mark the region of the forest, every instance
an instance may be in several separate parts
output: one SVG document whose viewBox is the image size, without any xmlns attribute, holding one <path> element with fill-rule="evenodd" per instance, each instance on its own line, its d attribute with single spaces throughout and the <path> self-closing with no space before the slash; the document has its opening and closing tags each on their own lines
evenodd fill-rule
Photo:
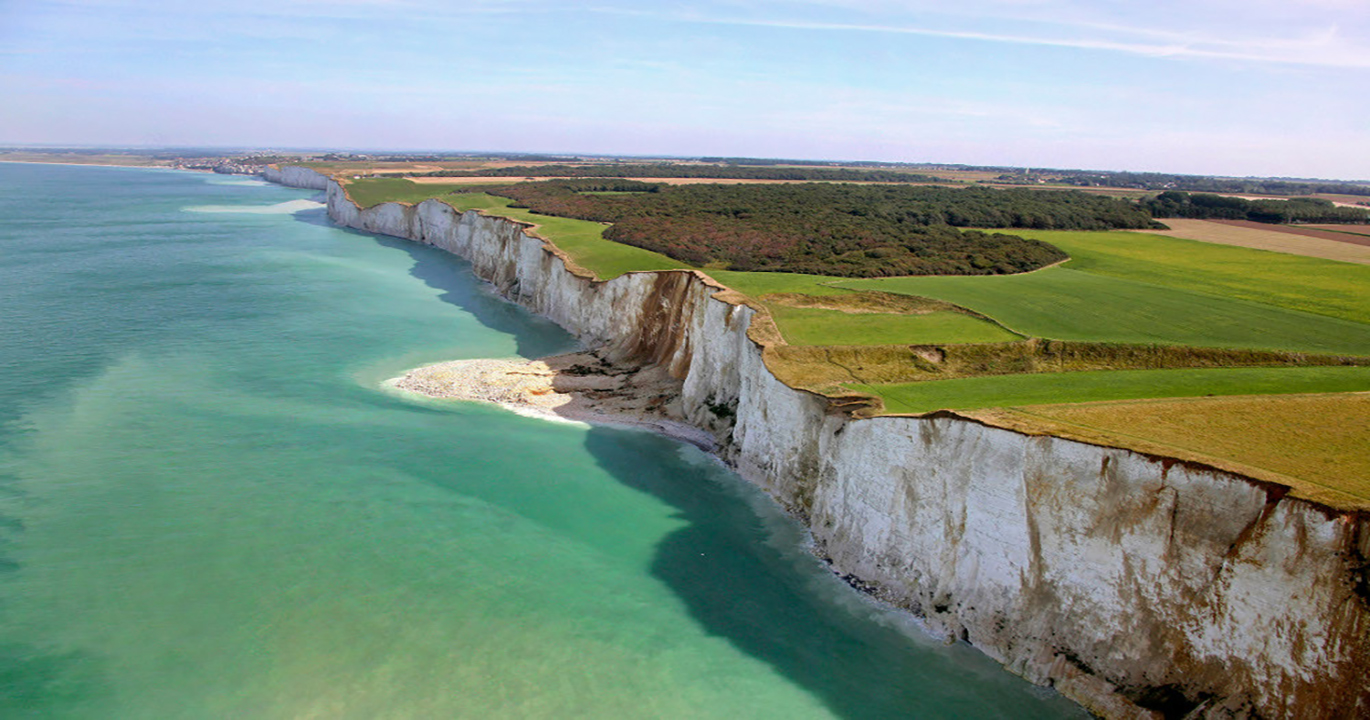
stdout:
<svg viewBox="0 0 1370 720">
<path fill-rule="evenodd" d="M 985 275 L 1023 272 L 1064 260 L 1067 256 L 1052 245 L 1011 235 L 958 228 L 1112 229 L 1153 227 L 1154 221 L 1127 201 L 1073 192 L 1009 189 L 816 184 L 671 186 L 619 179 L 550 181 L 486 188 L 487 192 L 506 197 L 537 213 L 612 223 L 603 235 L 608 239 L 658 252 L 697 265 L 736 270 L 780 271 L 853 277 L 916 275 Z"/>
<path fill-rule="evenodd" d="M 1288 200 L 1260 199 L 1254 200 L 1211 194 L 1168 191 L 1142 203 L 1143 207 L 1156 218 L 1180 218 L 1242 220 L 1266 223 L 1286 224 L 1291 223 L 1349 223 L 1354 224 L 1370 222 L 1370 209 L 1364 209 L 1338 206 L 1328 200 L 1316 198 L 1293 198 Z"/>
</svg>

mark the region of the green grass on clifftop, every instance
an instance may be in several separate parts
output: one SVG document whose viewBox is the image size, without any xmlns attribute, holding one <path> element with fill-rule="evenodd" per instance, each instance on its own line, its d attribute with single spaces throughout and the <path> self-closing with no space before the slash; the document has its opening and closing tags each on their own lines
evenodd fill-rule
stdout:
<svg viewBox="0 0 1370 720">
<path fill-rule="evenodd" d="M 1097 275 L 1140 281 L 1181 290 L 1250 301 L 1370 324 L 1370 266 L 1234 246 L 1229 246 L 1144 233 L 1120 232 L 1077 232 L 1016 230 L 1022 236 L 1049 242 L 1067 252 L 1072 258 L 1064 267 Z"/>
<path fill-rule="evenodd" d="M 925 344 L 1011 342 L 1021 338 L 985 320 L 961 313 L 944 311 L 921 314 L 857 314 L 831 310 L 789 307 L 767 303 L 787 344 L 803 346 Z"/>
<path fill-rule="evenodd" d="M 689 265 L 657 253 L 607 240 L 602 236 L 606 226 L 601 223 L 537 214 L 526 209 L 509 207 L 511 200 L 481 193 L 467 193 L 440 198 L 460 210 L 477 209 L 491 214 L 537 225 L 536 232 L 565 252 L 578 264 L 606 280 L 633 271 L 680 269 L 689 268 Z"/>
<path fill-rule="evenodd" d="M 365 178 L 348 182 L 345 187 L 352 200 L 364 209 L 387 202 L 397 202 L 415 204 L 428 199 L 441 197 L 454 192 L 463 192 L 468 186 L 457 184 L 422 184 L 399 178 Z"/>
<path fill-rule="evenodd" d="M 1370 354 L 1370 325 L 1270 305 L 1060 267 L 1022 275 L 983 277 L 918 277 L 843 281 L 841 287 L 892 292 L 940 299 L 966 307 L 993 318 L 1019 333 L 1042 338 L 1101 342 L 1178 344 L 1207 347 L 1268 349 L 1363 355 Z"/>
<path fill-rule="evenodd" d="M 1370 390 L 1370 367 L 1295 367 L 1291 368 L 1219 368 L 1160 370 L 1096 371 L 1007 375 L 887 385 L 849 385 L 852 389 L 881 397 L 890 413 L 923 413 L 941 409 L 968 409 L 1152 398 L 1309 393 L 1354 392 Z"/>
</svg>

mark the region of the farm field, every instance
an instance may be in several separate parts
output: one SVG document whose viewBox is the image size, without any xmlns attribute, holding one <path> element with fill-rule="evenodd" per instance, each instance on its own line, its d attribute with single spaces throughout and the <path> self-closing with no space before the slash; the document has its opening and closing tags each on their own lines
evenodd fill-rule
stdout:
<svg viewBox="0 0 1370 720">
<path fill-rule="evenodd" d="M 1353 225 L 1335 224 L 1311 224 L 1304 227 L 1328 231 L 1370 236 L 1370 224 Z"/>
<path fill-rule="evenodd" d="M 348 194 L 361 208 L 369 208 L 385 202 L 395 202 L 416 204 L 425 200 L 444 196 L 454 192 L 465 192 L 460 184 L 449 181 L 441 184 L 431 184 L 419 185 L 403 178 L 368 178 L 350 182 L 345 185 Z"/>
<path fill-rule="evenodd" d="M 1263 229 L 1257 229 L 1237 226 L 1206 220 L 1168 218 L 1164 222 L 1170 226 L 1169 230 L 1144 232 L 1171 237 L 1195 240 L 1216 244 L 1238 246 L 1345 262 L 1370 264 L 1370 247 L 1356 243 L 1303 236 Z M 1308 226 L 1329 229 L 1335 226 Z M 1345 234 L 1349 237 L 1355 237 L 1348 230 Z M 1366 227 L 1370 226 L 1345 226 L 1349 228 Z"/>
<path fill-rule="evenodd" d="M 1245 300 L 1370 324 L 1370 267 L 1318 259 L 1134 232 L 1063 232 L 1023 230 L 1019 234 L 1054 244 L 1072 257 L 1065 268 L 1185 290 L 1201 289 L 1202 294 Z"/>
<path fill-rule="evenodd" d="M 915 277 L 844 280 L 837 287 L 891 292 L 945 300 L 993 318 L 1020 334 L 1053 339 L 1124 343 L 1159 343 L 1213 347 L 1291 350 L 1340 354 L 1370 354 L 1370 325 L 1252 302 L 1066 268 L 1055 267 L 1021 275 L 976 277 Z"/>
<path fill-rule="evenodd" d="M 1021 338 L 985 320 L 961 313 L 944 311 L 921 314 L 856 314 L 833 310 L 788 307 L 768 302 L 769 309 L 787 344 L 799 346 L 924 344 L 1009 342 Z"/>
<path fill-rule="evenodd" d="M 1370 367 L 1286 367 L 1282 368 L 1225 368 L 1092 371 L 1003 375 L 885 385 L 849 384 L 851 389 L 876 395 L 884 401 L 888 412 L 915 414 L 941 409 L 968 410 L 982 408 L 1158 398 L 1304 393 L 1331 393 L 1370 391 Z"/>
<path fill-rule="evenodd" d="M 1293 486 L 1293 494 L 1340 507 L 1370 510 L 1370 433 L 1370 393 L 1318 395 L 1277 395 L 1167 400 L 1143 400 L 1014 408 L 1006 416 L 1021 416 L 1034 423 L 1048 422 L 1064 426 L 1066 433 L 1109 443 L 1142 444 L 1149 451 L 1210 461 Z"/>
</svg>

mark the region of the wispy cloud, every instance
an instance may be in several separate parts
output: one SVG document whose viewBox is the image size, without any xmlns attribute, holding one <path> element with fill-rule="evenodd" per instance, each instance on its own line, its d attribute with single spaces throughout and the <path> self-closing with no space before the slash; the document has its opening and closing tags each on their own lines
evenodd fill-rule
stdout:
<svg viewBox="0 0 1370 720">
<path fill-rule="evenodd" d="M 1069 13 L 1042 13 L 1042 4 L 1034 5 L 1040 17 L 980 16 L 971 19 L 992 19 L 999 24 L 1016 19 L 1023 29 L 1009 32 L 954 27 L 955 22 L 945 22 L 947 17 L 971 17 L 960 13 L 936 13 L 944 23 L 890 22 L 848 22 L 780 17 L 749 17 L 687 13 L 664 13 L 618 8 L 599 8 L 598 12 L 649 17 L 684 23 L 785 29 L 816 32 L 864 33 L 913 36 L 1111 52 L 1158 58 L 1182 58 L 1345 68 L 1370 68 L 1370 47 L 1348 41 L 1334 24 L 1305 28 L 1296 36 L 1217 35 L 1197 30 L 1177 30 L 1072 17 Z"/>
</svg>

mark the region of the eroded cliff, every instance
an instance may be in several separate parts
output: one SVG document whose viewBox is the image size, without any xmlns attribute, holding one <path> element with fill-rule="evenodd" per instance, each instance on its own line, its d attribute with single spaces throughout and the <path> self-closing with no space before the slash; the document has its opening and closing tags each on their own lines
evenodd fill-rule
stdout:
<svg viewBox="0 0 1370 720">
<path fill-rule="evenodd" d="M 329 178 L 311 169 L 297 166 L 286 166 L 268 165 L 262 168 L 262 177 L 269 181 L 288 186 L 308 189 L 327 190 Z"/>
<path fill-rule="evenodd" d="M 748 335 L 755 312 L 701 274 L 688 271 L 632 273 L 604 282 L 594 280 L 516 222 L 453 209 L 437 201 L 358 210 L 338 184 L 327 180 L 329 215 L 339 224 L 438 246 L 464 258 L 502 293 L 622 360 L 661 364 L 681 381 L 680 411 L 686 420 L 717 435 L 723 457 L 808 524 L 820 554 L 853 583 L 926 619 L 932 631 L 967 641 L 1034 682 L 1053 684 L 1063 693 L 1109 718 L 1154 716 L 1346 718 L 1370 714 L 1370 519 L 1286 496 L 1283 488 L 1208 467 L 1057 438 L 1030 436 L 954 416 L 850 418 L 819 396 L 790 388 L 773 377 L 763 361 L 764 349 Z M 313 188 L 314 178 L 290 174 L 288 184 Z"/>
</svg>

